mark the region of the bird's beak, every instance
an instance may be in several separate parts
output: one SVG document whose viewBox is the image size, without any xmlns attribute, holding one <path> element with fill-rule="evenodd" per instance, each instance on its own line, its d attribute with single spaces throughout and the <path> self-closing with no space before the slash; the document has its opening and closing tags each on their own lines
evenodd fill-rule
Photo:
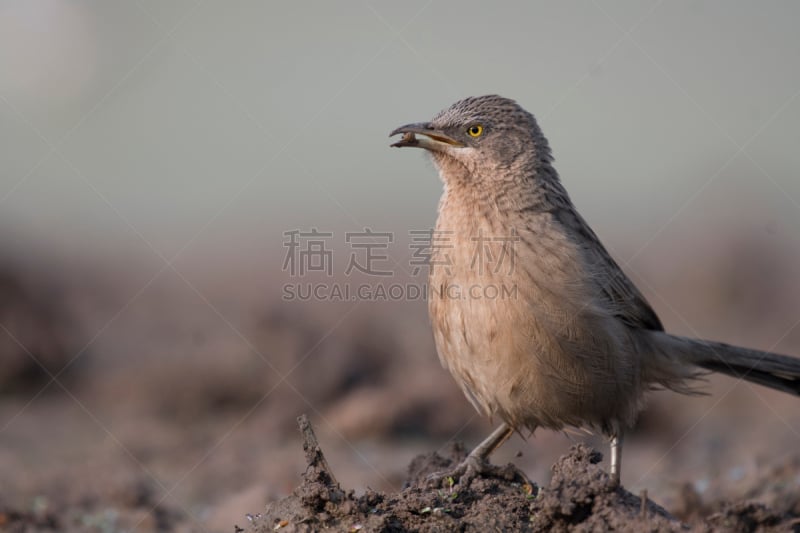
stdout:
<svg viewBox="0 0 800 533">
<path fill-rule="evenodd" d="M 445 147 L 461 147 L 466 146 L 461 142 L 453 139 L 441 131 L 436 129 L 429 123 L 416 123 L 405 125 L 395 129 L 390 133 L 390 137 L 399 134 L 403 134 L 402 139 L 390 145 L 393 147 L 407 147 L 407 146 L 424 148 L 430 150 L 440 150 Z"/>
</svg>

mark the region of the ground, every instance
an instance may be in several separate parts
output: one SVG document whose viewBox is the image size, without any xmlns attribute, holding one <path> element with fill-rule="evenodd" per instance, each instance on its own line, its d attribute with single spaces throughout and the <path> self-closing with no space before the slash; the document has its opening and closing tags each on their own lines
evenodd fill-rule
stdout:
<svg viewBox="0 0 800 533">
<path fill-rule="evenodd" d="M 596 434 L 543 432 L 515 436 L 492 456 L 496 464 L 514 463 L 532 482 L 529 486 L 500 479 L 477 479 L 465 487 L 456 481 L 431 489 L 421 482 L 427 472 L 442 470 L 491 431 L 493 422 L 478 415 L 437 360 L 423 302 L 364 302 L 354 306 L 281 302 L 267 287 L 254 287 L 260 275 L 204 285 L 193 277 L 205 300 L 176 277 L 159 278 L 141 291 L 150 271 L 70 269 L 67 263 L 44 259 L 33 265 L 0 265 L 0 531 L 161 532 L 222 532 L 329 527 L 333 530 L 441 530 L 646 528 L 751 531 L 800 531 L 800 408 L 796 397 L 718 376 L 707 383 L 708 396 L 686 397 L 667 392 L 655 393 L 626 442 L 621 489 L 608 489 L 604 439 Z M 794 354 L 800 353 L 796 282 L 769 272 L 718 274 L 746 263 L 744 258 L 712 265 L 717 291 L 701 277 L 702 287 L 666 287 L 688 322 L 710 338 Z M 305 457 L 296 418 L 305 412 L 311 418 L 329 466 L 323 467 Z M 690 335 L 667 307 L 659 306 L 669 330 Z M 752 298 L 734 306 L 730 299 L 740 285 L 752 287 Z M 758 282 L 781 286 L 766 306 Z M 651 501 L 642 512 L 640 497 L 646 492 Z M 738 315 L 734 308 L 757 310 Z"/>
<path fill-rule="evenodd" d="M 267 505 L 265 510 L 249 518 L 248 531 L 263 533 L 274 531 L 379 531 L 386 532 L 419 531 L 681 531 L 689 529 L 697 531 L 779 531 L 800 530 L 800 496 L 785 494 L 780 510 L 750 501 L 705 503 L 706 509 L 719 508 L 702 517 L 697 512 L 699 503 L 697 493 L 687 492 L 683 516 L 673 515 L 649 499 L 646 494 L 634 495 L 623 487 L 613 486 L 607 474 L 600 465 L 601 454 L 582 444 L 575 445 L 553 465 L 552 479 L 545 487 L 507 477 L 478 477 L 468 480 L 460 480 L 447 476 L 440 480 L 435 474 L 445 472 L 465 456 L 463 447 L 455 446 L 447 458 L 435 453 L 418 456 L 409 466 L 407 483 L 400 492 L 388 493 L 370 490 L 361 495 L 341 489 L 305 419 L 301 416 L 300 425 L 306 427 L 304 447 L 308 464 L 301 483 L 290 496 Z M 794 469 L 795 482 L 800 472 Z"/>
</svg>

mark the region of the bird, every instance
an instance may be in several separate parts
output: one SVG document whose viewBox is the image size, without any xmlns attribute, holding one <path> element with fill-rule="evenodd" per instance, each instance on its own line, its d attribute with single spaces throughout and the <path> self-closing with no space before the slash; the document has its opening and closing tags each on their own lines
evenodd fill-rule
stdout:
<svg viewBox="0 0 800 533">
<path fill-rule="evenodd" d="M 416 147 L 428 151 L 444 185 L 429 251 L 428 308 L 437 354 L 475 408 L 484 415 L 501 419 L 501 424 L 456 467 L 454 475 L 468 477 L 494 472 L 488 457 L 516 431 L 579 428 L 604 433 L 610 444 L 609 483 L 618 487 L 620 482 L 624 434 L 634 425 L 648 391 L 666 389 L 685 394 L 702 394 L 701 386 L 708 372 L 717 372 L 800 396 L 800 359 L 778 354 L 667 333 L 652 306 L 616 262 L 575 207 L 554 166 L 550 147 L 534 116 L 513 100 L 495 94 L 461 99 L 425 122 L 407 124 L 391 131 L 390 137 L 402 134 L 392 147 Z"/>
</svg>

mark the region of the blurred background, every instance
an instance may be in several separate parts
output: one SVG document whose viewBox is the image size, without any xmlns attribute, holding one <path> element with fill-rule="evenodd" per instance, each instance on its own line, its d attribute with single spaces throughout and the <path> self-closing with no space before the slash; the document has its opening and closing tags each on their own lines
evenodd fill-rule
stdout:
<svg viewBox="0 0 800 533">
<path fill-rule="evenodd" d="M 490 93 L 511 97 L 536 115 L 553 148 L 558 170 L 576 205 L 651 302 L 669 331 L 800 355 L 800 35 L 796 30 L 800 6 L 793 2 L 515 2 L 492 6 L 484 2 L 264 2 L 1 0 L 0 5 L 0 467 L 0 509 L 21 509 L 40 522 L 91 528 L 226 530 L 293 488 L 305 467 L 294 417 L 308 412 L 339 481 L 348 488 L 398 489 L 410 458 L 462 439 L 472 447 L 492 426 L 476 415 L 437 360 L 422 299 L 379 295 L 382 286 L 424 283 L 426 271 L 415 264 L 414 232 L 432 227 L 442 184 L 423 152 L 389 150 L 388 132 L 398 125 L 426 119 L 461 97 Z M 800 410 L 794 398 L 726 378 L 712 378 L 707 398 L 656 393 L 627 444 L 623 483 L 666 504 L 687 480 L 703 491 L 714 479 L 736 480 L 800 447 Z M 551 463 L 577 439 L 602 445 L 597 437 L 541 431 L 526 441 L 517 436 L 497 454 L 496 462 L 513 460 L 546 484 Z M 362 298 L 286 298 L 287 291 L 324 283 L 369 286 Z M 368 252 L 351 232 L 385 232 L 372 275 L 349 267 Z M 314 249 L 329 269 L 298 265 Z M 291 240 L 315 230 L 324 236 Z"/>
</svg>

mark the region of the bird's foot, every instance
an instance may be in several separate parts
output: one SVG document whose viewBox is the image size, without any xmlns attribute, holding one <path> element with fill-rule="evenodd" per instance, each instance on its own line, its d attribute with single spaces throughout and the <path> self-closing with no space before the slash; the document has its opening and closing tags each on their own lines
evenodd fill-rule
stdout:
<svg viewBox="0 0 800 533">
<path fill-rule="evenodd" d="M 477 477 L 496 478 L 510 482 L 533 485 L 522 471 L 510 463 L 503 466 L 494 465 L 479 456 L 469 455 L 452 470 L 434 473 L 427 477 L 426 484 L 429 488 L 451 488 L 456 484 L 461 487 L 468 487 Z"/>
</svg>

